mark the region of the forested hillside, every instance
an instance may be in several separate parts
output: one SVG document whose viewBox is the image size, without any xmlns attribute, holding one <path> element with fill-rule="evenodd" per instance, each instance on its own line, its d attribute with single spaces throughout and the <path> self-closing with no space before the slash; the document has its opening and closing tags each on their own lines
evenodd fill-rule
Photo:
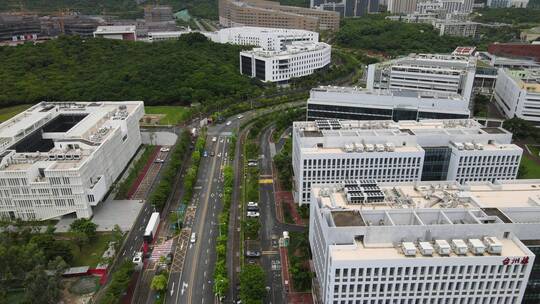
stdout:
<svg viewBox="0 0 540 304">
<path fill-rule="evenodd" d="M 239 74 L 238 53 L 242 47 L 225 44 L 216 44 L 209 41 L 201 34 L 184 35 L 180 40 L 155 43 L 133 42 L 98 39 L 84 39 L 77 37 L 64 37 L 35 46 L 30 44 L 16 47 L 0 47 L 0 106 L 37 102 L 45 100 L 143 100 L 147 105 L 162 104 L 187 104 L 200 101 L 203 105 L 227 98 L 231 100 L 256 95 L 260 90 L 252 79 Z"/>
</svg>

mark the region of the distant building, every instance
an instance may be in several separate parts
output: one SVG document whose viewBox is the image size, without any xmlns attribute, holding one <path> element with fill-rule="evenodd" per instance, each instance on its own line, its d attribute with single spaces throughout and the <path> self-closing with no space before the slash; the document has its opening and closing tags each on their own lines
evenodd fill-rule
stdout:
<svg viewBox="0 0 540 304">
<path fill-rule="evenodd" d="M 488 52 L 478 52 L 478 58 L 492 67 L 498 68 L 521 69 L 529 69 L 540 68 L 540 64 L 532 59 L 512 57 L 512 58 L 500 56 L 495 55 Z"/>
<path fill-rule="evenodd" d="M 507 118 L 517 117 L 531 122 L 540 127 L 540 69 L 525 69 L 519 70 L 499 69 L 495 88 L 494 95 L 497 107 L 502 111 Z"/>
<path fill-rule="evenodd" d="M 532 59 L 537 60 L 535 61 L 540 62 L 540 44 L 518 43 L 493 43 L 488 46 L 488 52 L 495 55 L 499 56 L 514 57 Z"/>
<path fill-rule="evenodd" d="M 320 87 L 311 89 L 307 104 L 307 120 L 333 119 L 360 120 L 395 120 L 445 119 L 466 118 L 470 117 L 469 101 L 463 99 L 461 95 L 453 93 L 431 92 L 419 91 L 419 92 L 394 89 L 385 89 L 369 90 L 352 87 Z"/>
<path fill-rule="evenodd" d="M 473 38 L 477 36 L 477 31 L 479 23 L 468 21 L 463 21 L 447 20 L 437 19 L 432 23 L 435 29 L 439 31 L 439 35 L 441 36 L 445 35 L 450 36 L 469 37 Z"/>
<path fill-rule="evenodd" d="M 520 35 L 521 39 L 521 40 L 529 42 L 536 41 L 540 40 L 540 27 L 534 27 L 534 28 L 523 30 L 522 30 Z"/>
<path fill-rule="evenodd" d="M 467 102 L 471 99 L 476 65 L 476 58 L 467 56 L 459 56 L 440 54 L 415 54 L 385 62 L 368 65 L 367 86 L 368 90 L 384 89 L 410 91 L 425 91 L 457 94 L 463 96 L 463 100 Z"/>
<path fill-rule="evenodd" d="M 93 208 L 103 201 L 111 186 L 121 174 L 141 144 L 139 121 L 144 114 L 144 106 L 142 101 L 127 102 L 42 102 L 0 124 L 0 217 L 11 219 L 20 218 L 24 220 L 43 220 L 55 218 L 74 213 L 78 218 L 90 218 L 93 213 Z"/>
<path fill-rule="evenodd" d="M 95 38 L 101 38 L 119 40 L 130 40 L 134 41 L 137 40 L 136 27 L 134 26 L 99 26 L 93 34 Z"/>
<path fill-rule="evenodd" d="M 390 12 L 394 14 L 407 14 L 415 12 L 418 1 L 416 0 L 388 0 L 388 4 L 387 9 Z"/>
<path fill-rule="evenodd" d="M 353 121 L 322 120 L 313 122 L 293 122 L 293 149 L 292 163 L 294 174 L 294 188 L 295 201 L 304 204 L 311 202 L 312 185 L 322 184 L 330 184 L 351 179 L 372 180 L 379 182 L 411 182 L 423 180 L 451 180 L 462 184 L 471 181 L 512 180 L 516 178 L 523 149 L 511 143 L 512 134 L 501 128 L 487 128 L 472 120 L 424 120 L 419 122 L 402 120 L 398 122 L 388 121 Z"/>
<path fill-rule="evenodd" d="M 250 51 L 244 51 L 240 52 L 240 70 L 241 74 L 260 79 L 261 81 L 268 82 L 286 83 L 291 79 L 309 75 L 329 65 L 331 60 L 331 46 L 325 43 L 319 42 L 294 42 L 286 45 L 282 49 L 273 51 L 267 51 L 262 48 L 256 48 Z"/>
<path fill-rule="evenodd" d="M 328 30 L 337 30 L 339 27 L 339 13 L 335 12 L 299 7 L 281 5 L 277 2 L 262 0 L 219 0 L 219 20 L 221 25 L 225 27 L 248 26 L 253 26 L 275 28 L 302 29 L 313 31 Z"/>
<path fill-rule="evenodd" d="M 487 7 L 494 8 L 507 8 L 511 7 L 516 8 L 525 8 L 528 6 L 529 0 L 487 0 Z"/>
<path fill-rule="evenodd" d="M 157 32 L 148 32 L 147 36 L 147 40 L 150 42 L 155 42 L 169 40 L 176 40 L 183 35 L 188 34 L 194 32 L 189 29 L 188 30 L 182 31 L 177 31 Z"/>
<path fill-rule="evenodd" d="M 33 15 L 7 14 L 2 13 L 0 16 L 0 41 L 14 41 L 35 40 L 41 33 L 41 27 L 40 22 L 37 16 Z"/>
<path fill-rule="evenodd" d="M 339 12 L 341 17 L 353 17 L 364 16 L 368 14 L 375 13 L 379 13 L 379 0 L 343 0 L 339 1 L 327 0 L 310 0 L 311 7 L 323 10 Z"/>
<path fill-rule="evenodd" d="M 159 5 L 154 6 L 150 5 L 144 8 L 144 16 L 145 22 L 153 23 L 162 22 L 166 22 L 173 21 L 173 15 L 172 8 L 171 6 Z"/>
</svg>

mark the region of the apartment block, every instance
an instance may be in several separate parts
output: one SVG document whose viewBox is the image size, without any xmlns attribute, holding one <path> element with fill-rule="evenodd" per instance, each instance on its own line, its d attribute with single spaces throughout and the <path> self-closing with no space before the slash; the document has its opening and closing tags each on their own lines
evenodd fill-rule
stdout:
<svg viewBox="0 0 540 304">
<path fill-rule="evenodd" d="M 378 182 L 412 182 L 424 180 L 452 180 L 462 184 L 473 181 L 512 180 L 516 178 L 523 149 L 511 143 L 512 134 L 502 128 L 485 127 L 473 120 L 440 120 L 408 121 L 348 121 L 327 120 L 310 122 L 293 122 L 293 151 L 292 162 L 294 175 L 293 193 L 296 201 L 300 204 L 310 203 L 310 194 L 313 184 L 329 184 L 351 179 L 372 179 Z"/>
<path fill-rule="evenodd" d="M 225 27 L 250 26 L 277 28 L 302 29 L 313 31 L 326 30 L 330 30 L 334 31 L 339 29 L 339 13 L 330 11 L 319 10 L 315 9 L 281 5 L 277 2 L 262 0 L 219 0 L 219 20 L 221 25 Z"/>
<path fill-rule="evenodd" d="M 79 218 L 89 218 L 93 215 L 92 207 L 97 206 L 104 198 L 110 187 L 120 175 L 141 144 L 139 121 L 144 114 L 144 106 L 142 101 L 127 102 L 42 102 L 0 124 L 0 217 L 11 219 L 18 218 L 25 220 L 46 220 L 73 213 Z"/>
<path fill-rule="evenodd" d="M 368 65 L 367 86 L 368 90 L 379 89 L 391 89 L 411 91 L 425 91 L 449 93 L 455 93 L 463 96 L 464 100 L 469 101 L 472 93 L 476 66 L 476 59 L 473 57 L 442 54 L 413 54 L 409 56 L 385 62 Z"/>
<path fill-rule="evenodd" d="M 539 262 L 536 255 L 540 238 L 540 180 L 475 182 L 464 185 L 452 182 L 378 183 L 372 180 L 348 180 L 333 184 L 314 185 L 311 191 L 309 238 L 315 271 L 314 288 L 317 303 L 330 304 L 434 303 L 438 304 L 479 303 L 522 303 L 527 304 L 538 303 L 538 289 Z"/>
<path fill-rule="evenodd" d="M 499 69 L 495 86 L 494 95 L 497 106 L 507 118 L 517 117 L 531 122 L 540 126 L 540 69 L 523 69 L 517 70 L 503 69 Z"/>
</svg>

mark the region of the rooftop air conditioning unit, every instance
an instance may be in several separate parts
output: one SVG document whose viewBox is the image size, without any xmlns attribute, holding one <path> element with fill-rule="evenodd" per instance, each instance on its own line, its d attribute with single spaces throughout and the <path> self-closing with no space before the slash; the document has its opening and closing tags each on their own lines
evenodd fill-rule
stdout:
<svg viewBox="0 0 540 304">
<path fill-rule="evenodd" d="M 384 152 L 385 150 L 385 146 L 382 144 L 376 144 L 376 148 L 377 152 Z"/>
<path fill-rule="evenodd" d="M 373 152 L 375 148 L 373 144 L 366 144 L 365 147 L 367 152 Z"/>
<path fill-rule="evenodd" d="M 476 255 L 483 255 L 486 250 L 486 246 L 483 243 L 483 242 L 478 239 L 469 239 L 469 248 L 472 253 Z"/>
<path fill-rule="evenodd" d="M 491 254 L 501 255 L 503 245 L 502 244 L 496 237 L 485 237 L 483 238 L 484 244 L 487 248 L 487 252 Z"/>
<path fill-rule="evenodd" d="M 423 256 L 432 256 L 434 251 L 434 249 L 432 245 L 428 242 L 419 242 L 419 246 L 420 252 Z"/>
<path fill-rule="evenodd" d="M 463 145 L 465 145 L 465 150 L 474 150 L 474 144 L 472 143 L 467 142 Z"/>
<path fill-rule="evenodd" d="M 475 145 L 475 149 L 479 150 L 483 150 L 484 148 L 483 144 L 478 143 L 476 144 Z"/>
<path fill-rule="evenodd" d="M 348 144 L 346 144 L 344 148 L 346 152 L 353 152 L 353 146 Z"/>
<path fill-rule="evenodd" d="M 395 145 L 392 143 L 387 143 L 386 146 L 386 150 L 389 152 L 394 152 L 395 150 Z"/>
<path fill-rule="evenodd" d="M 405 256 L 416 256 L 417 250 L 416 246 L 411 242 L 402 242 L 402 246 L 403 252 Z"/>
<path fill-rule="evenodd" d="M 453 239 L 451 242 L 451 246 L 455 254 L 460 255 L 466 255 L 468 250 L 468 248 L 465 242 L 461 239 Z"/>
<path fill-rule="evenodd" d="M 439 255 L 446 256 L 450 255 L 451 251 L 451 247 L 447 241 L 445 240 L 435 240 L 435 249 Z"/>
</svg>

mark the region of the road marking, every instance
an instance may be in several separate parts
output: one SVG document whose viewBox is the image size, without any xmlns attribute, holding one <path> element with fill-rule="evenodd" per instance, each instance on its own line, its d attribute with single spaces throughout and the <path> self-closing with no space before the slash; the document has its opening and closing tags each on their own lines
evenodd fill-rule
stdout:
<svg viewBox="0 0 540 304">
<path fill-rule="evenodd" d="M 173 295 L 174 291 L 175 282 L 173 281 L 170 293 L 171 297 Z"/>
<path fill-rule="evenodd" d="M 261 184 L 271 184 L 273 183 L 273 179 L 260 179 L 259 182 Z"/>
</svg>

